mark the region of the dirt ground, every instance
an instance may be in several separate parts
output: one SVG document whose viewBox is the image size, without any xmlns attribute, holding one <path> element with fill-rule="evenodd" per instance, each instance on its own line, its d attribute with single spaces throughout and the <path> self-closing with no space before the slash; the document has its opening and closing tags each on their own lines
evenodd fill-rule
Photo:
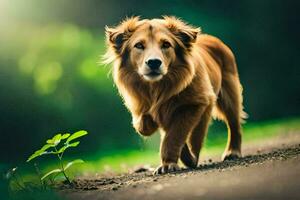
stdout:
<svg viewBox="0 0 300 200">
<path fill-rule="evenodd" d="M 219 158 L 215 158 L 205 163 L 200 164 L 198 168 L 194 170 L 184 170 L 180 172 L 172 174 L 153 176 L 151 171 L 139 172 L 112 177 L 104 177 L 95 179 L 91 178 L 82 178 L 75 181 L 73 188 L 63 188 L 61 194 L 64 198 L 77 200 L 82 199 L 96 200 L 105 199 L 139 200 L 178 199 L 249 199 L 300 199 L 300 134 L 292 133 L 259 142 L 244 145 L 243 151 L 244 157 L 233 161 L 220 162 Z"/>
</svg>

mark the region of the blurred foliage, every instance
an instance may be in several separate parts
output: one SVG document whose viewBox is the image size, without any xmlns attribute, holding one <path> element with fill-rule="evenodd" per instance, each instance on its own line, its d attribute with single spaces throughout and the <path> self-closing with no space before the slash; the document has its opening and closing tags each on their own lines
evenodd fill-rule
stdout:
<svg viewBox="0 0 300 200">
<path fill-rule="evenodd" d="M 104 25 L 115 25 L 126 16 L 137 15 L 149 18 L 165 15 L 175 15 L 197 26 L 201 26 L 204 32 L 218 36 L 230 46 L 234 52 L 238 63 L 241 81 L 244 87 L 245 107 L 250 116 L 249 121 L 255 121 L 296 116 L 300 115 L 300 73 L 298 61 L 300 41 L 298 38 L 300 34 L 298 10 L 300 6 L 299 1 L 268 0 L 264 1 L 212 1 L 204 0 L 200 1 L 190 0 L 141 1 L 133 0 L 126 1 L 112 0 L 86 0 L 43 1 L 35 0 L 22 1 L 14 0 L 1 0 L 0 5 L 0 124 L 1 131 L 0 148 L 0 161 L 9 163 L 22 160 L 53 132 L 74 131 L 80 129 L 86 129 L 90 134 L 77 154 L 90 154 L 131 149 L 151 149 L 157 146 L 158 136 L 146 142 L 135 133 L 131 126 L 130 114 L 125 109 L 109 74 L 110 66 L 97 65 L 104 50 Z M 221 123 L 215 123 L 210 132 L 215 136 L 222 133 L 225 128 Z"/>
<path fill-rule="evenodd" d="M 91 32 L 73 25 L 48 25 L 40 28 L 29 24 L 22 32 L 13 32 L 1 38 L 1 43 L 6 45 L 6 51 L 1 52 L 0 56 L 1 70 L 0 94 L 1 130 L 5 145 L 1 145 L 0 150 L 12 152 L 23 152 L 36 147 L 49 133 L 68 130 L 85 129 L 94 135 L 88 139 L 87 145 L 83 145 L 83 153 L 87 150 L 100 150 L 120 148 L 129 148 L 137 146 L 138 136 L 134 135 L 130 124 L 130 117 L 121 101 L 109 75 L 110 68 L 97 65 L 104 48 L 103 39 L 103 34 Z M 21 140 L 26 139 L 29 143 L 19 143 L 14 139 L 16 135 L 20 136 Z M 7 44 L 13 38 L 17 38 L 17 44 Z M 14 155 L 4 155 L 6 160 L 12 159 Z M 118 140 L 120 134 L 127 139 Z"/>
</svg>

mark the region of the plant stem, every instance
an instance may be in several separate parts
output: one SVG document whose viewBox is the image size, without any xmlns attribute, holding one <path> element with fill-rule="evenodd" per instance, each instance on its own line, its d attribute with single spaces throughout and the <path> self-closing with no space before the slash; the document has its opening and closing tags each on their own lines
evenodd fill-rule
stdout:
<svg viewBox="0 0 300 200">
<path fill-rule="evenodd" d="M 65 172 L 63 164 L 62 156 L 61 156 L 58 154 L 57 154 L 60 164 L 62 172 L 68 183 L 71 184 L 71 182 Z M 54 147 L 56 152 L 58 152 L 57 148 L 55 147 Z"/>
</svg>

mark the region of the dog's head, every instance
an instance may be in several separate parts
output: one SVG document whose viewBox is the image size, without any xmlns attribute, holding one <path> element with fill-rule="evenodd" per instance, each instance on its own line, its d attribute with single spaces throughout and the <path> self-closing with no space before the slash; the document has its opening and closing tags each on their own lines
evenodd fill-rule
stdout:
<svg viewBox="0 0 300 200">
<path fill-rule="evenodd" d="M 119 67 L 137 74 L 145 81 L 154 82 L 160 81 L 163 77 L 174 76 L 182 71 L 194 71 L 188 67 L 192 67 L 187 64 L 186 58 L 193 46 L 200 31 L 200 28 L 195 28 L 174 17 L 163 17 L 163 19 L 141 20 L 137 17 L 127 19 L 117 26 L 113 28 L 106 27 L 106 34 L 108 46 L 108 50 L 105 56 L 106 62 L 111 62 L 118 59 L 120 60 L 120 65 Z"/>
</svg>

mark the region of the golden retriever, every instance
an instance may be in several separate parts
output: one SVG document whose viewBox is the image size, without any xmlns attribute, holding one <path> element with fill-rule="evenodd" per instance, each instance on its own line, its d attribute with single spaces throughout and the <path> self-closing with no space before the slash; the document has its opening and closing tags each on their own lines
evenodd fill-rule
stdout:
<svg viewBox="0 0 300 200">
<path fill-rule="evenodd" d="M 150 136 L 159 128 L 162 136 L 160 149 L 161 165 L 155 170 L 155 174 L 172 172 L 180 169 L 177 163 L 179 159 L 188 167 L 197 167 L 199 155 L 212 115 L 225 121 L 228 128 L 228 139 L 227 146 L 223 155 L 223 159 L 232 159 L 241 156 L 242 129 L 241 124 L 246 115 L 243 111 L 242 98 L 242 89 L 239 79 L 236 62 L 232 51 L 221 41 L 215 37 L 201 33 L 200 28 L 196 28 L 174 17 L 165 16 L 161 19 L 141 19 L 137 17 L 128 18 L 113 28 L 106 27 L 107 51 L 104 57 L 104 63 L 113 63 L 113 78 L 126 106 L 132 114 L 132 123 L 137 132 L 144 136 Z"/>
</svg>

